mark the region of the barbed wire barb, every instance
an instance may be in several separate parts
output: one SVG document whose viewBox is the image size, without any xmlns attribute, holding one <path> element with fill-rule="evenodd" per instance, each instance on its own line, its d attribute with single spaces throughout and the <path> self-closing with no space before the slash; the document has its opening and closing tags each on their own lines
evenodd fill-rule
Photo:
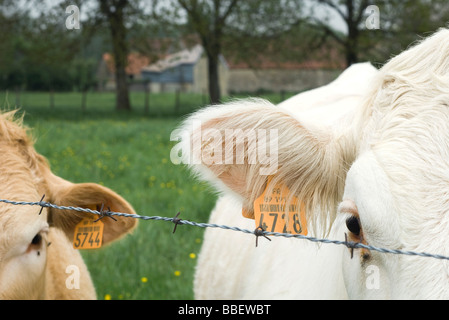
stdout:
<svg viewBox="0 0 449 320">
<path fill-rule="evenodd" d="M 39 206 L 41 206 L 41 208 L 39 212 L 39 214 L 40 216 L 44 208 L 44 204 L 47 202 L 43 202 L 44 198 L 45 198 L 45 194 L 44 194 L 39 202 Z"/>
<path fill-rule="evenodd" d="M 255 229 L 254 233 L 256 237 L 256 248 L 258 245 L 258 239 L 261 235 L 262 236 L 268 240 L 271 241 L 271 239 L 269 238 L 264 234 L 265 230 L 262 226 L 260 226 Z"/>
<path fill-rule="evenodd" d="M 173 235 L 176 231 L 176 229 L 178 225 L 179 224 L 181 223 L 181 219 L 178 218 L 178 217 L 180 214 L 180 212 L 178 212 L 175 217 L 174 217 L 172 221 L 175 225 L 173 231 Z"/>
</svg>

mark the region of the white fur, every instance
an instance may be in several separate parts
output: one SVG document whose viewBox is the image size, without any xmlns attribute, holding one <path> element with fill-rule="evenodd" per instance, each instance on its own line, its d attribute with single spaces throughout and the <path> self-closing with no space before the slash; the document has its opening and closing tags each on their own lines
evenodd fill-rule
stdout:
<svg viewBox="0 0 449 320">
<path fill-rule="evenodd" d="M 361 225 L 360 241 L 377 247 L 428 252 L 449 255 L 447 240 L 449 227 L 449 30 L 443 29 L 389 61 L 379 72 L 356 72 L 358 68 L 370 69 L 368 65 L 355 65 L 351 77 L 344 74 L 331 85 L 295 97 L 276 107 L 259 101 L 233 103 L 227 114 L 227 106 L 202 111 L 205 127 L 225 128 L 230 125 L 241 125 L 247 128 L 279 128 L 279 170 L 273 177 L 274 181 L 283 183 L 306 204 L 310 236 L 328 232 L 328 237 L 342 239 L 344 232 L 355 238 L 342 222 L 349 213 L 343 205 L 339 216 L 335 211 L 341 200 L 352 202 Z M 327 244 L 317 245 L 301 241 L 275 238 L 270 242 L 260 237 L 258 249 L 254 247 L 254 237 L 223 230 L 208 229 L 198 263 L 195 284 L 195 298 L 246 299 L 285 299 L 320 298 L 325 299 L 358 298 L 449 298 L 449 266 L 446 261 L 419 257 L 355 250 L 353 259 L 349 249 Z M 211 216 L 211 222 L 254 228 L 254 221 L 242 218 L 240 208 L 250 209 L 254 198 L 262 192 L 267 180 L 257 175 L 254 165 L 234 166 L 205 165 L 198 170 L 207 180 L 224 185 L 223 194 Z M 228 189 L 236 197 L 230 199 Z"/>
<path fill-rule="evenodd" d="M 203 245 L 199 256 L 194 284 L 195 299 L 256 299 L 260 300 L 273 299 L 346 299 L 347 295 L 344 285 L 341 270 L 342 251 L 347 248 L 338 246 L 323 246 L 319 247 L 314 243 L 301 240 L 277 238 L 272 236 L 271 242 L 262 237 L 258 239 L 258 246 L 255 248 L 255 236 L 221 229 L 206 229 Z M 241 217 L 241 204 L 232 197 L 225 195 L 219 199 L 210 218 L 211 223 L 237 226 L 251 230 L 255 229 L 255 221 Z M 343 232 L 336 234 L 332 232 L 330 236 L 336 239 L 344 240 Z"/>
<path fill-rule="evenodd" d="M 319 245 L 303 241 L 275 238 L 270 241 L 260 238 L 256 249 L 254 236 L 217 229 L 206 229 L 204 242 L 197 266 L 194 287 L 195 299 L 343 299 L 347 298 L 339 262 L 346 247 Z M 358 105 L 367 89 L 371 80 L 379 72 L 368 63 L 353 65 L 331 84 L 314 90 L 302 93 L 282 103 L 278 107 L 285 109 L 294 117 L 319 126 L 323 125 L 315 117 L 320 115 L 308 106 L 317 106 L 322 110 L 327 109 L 321 118 L 325 120 L 323 128 L 332 125 L 337 125 L 344 114 Z M 218 200 L 209 222 L 251 229 L 255 228 L 255 220 L 245 219 L 241 214 L 242 203 L 239 196 L 220 181 L 210 177 L 211 172 L 201 166 L 200 178 L 217 183 L 219 190 L 223 190 L 223 196 Z M 208 114 L 206 109 L 189 120 L 200 119 L 202 123 L 207 122 L 206 114 L 212 118 L 219 117 L 229 109 L 220 107 Z M 340 220 L 331 232 L 330 237 L 343 239 L 343 232 L 336 232 L 342 228 Z M 241 103 L 230 108 L 241 108 Z M 320 273 L 317 278 L 309 275 Z"/>
</svg>

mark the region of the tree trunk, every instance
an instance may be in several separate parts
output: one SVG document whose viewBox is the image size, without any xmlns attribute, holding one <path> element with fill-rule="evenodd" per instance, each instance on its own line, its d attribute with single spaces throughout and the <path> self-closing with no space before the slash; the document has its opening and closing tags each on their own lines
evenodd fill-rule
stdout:
<svg viewBox="0 0 449 320">
<path fill-rule="evenodd" d="M 220 91 L 219 72 L 219 54 L 208 54 L 208 71 L 209 89 L 210 103 L 212 104 L 216 104 L 220 103 L 221 95 Z"/>
<path fill-rule="evenodd" d="M 125 69 L 127 65 L 128 48 L 126 40 L 126 35 L 127 31 L 124 22 L 124 15 L 123 8 L 128 4 L 125 0 L 120 6 L 116 4 L 114 11 L 111 11 L 106 2 L 101 2 L 101 6 L 103 13 L 107 16 L 109 27 L 111 32 L 115 69 L 116 93 L 116 110 L 131 110 L 131 106 L 129 96 L 129 92 L 127 82 L 127 77 Z"/>
<path fill-rule="evenodd" d="M 131 110 L 131 106 L 130 103 L 128 86 L 127 82 L 127 78 L 125 70 L 121 66 L 116 64 L 116 71 L 115 75 L 116 81 L 116 109 L 119 110 Z"/>
<path fill-rule="evenodd" d="M 348 47 L 347 45 L 345 54 L 346 62 L 347 67 L 348 67 L 358 62 L 358 57 L 356 48 L 349 46 Z"/>
<path fill-rule="evenodd" d="M 358 49 L 359 41 L 359 31 L 356 24 L 349 24 L 348 27 L 348 36 L 347 41 L 345 47 L 345 55 L 347 67 L 351 66 L 353 64 L 358 62 L 358 53 L 359 47 Z"/>
</svg>

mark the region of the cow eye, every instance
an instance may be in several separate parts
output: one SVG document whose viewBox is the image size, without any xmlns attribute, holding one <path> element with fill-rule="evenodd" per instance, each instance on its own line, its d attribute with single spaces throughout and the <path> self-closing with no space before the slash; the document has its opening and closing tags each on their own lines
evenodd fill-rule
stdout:
<svg viewBox="0 0 449 320">
<path fill-rule="evenodd" d="M 42 235 L 39 233 L 35 235 L 31 242 L 32 245 L 36 245 L 37 246 L 41 244 L 42 240 Z"/>
<path fill-rule="evenodd" d="M 361 228 L 360 223 L 358 218 L 354 216 L 352 216 L 346 219 L 346 225 L 349 231 L 353 233 L 354 235 L 359 236 L 360 234 Z"/>
<path fill-rule="evenodd" d="M 41 253 L 42 245 L 45 240 L 44 235 L 47 233 L 40 231 L 42 232 L 37 233 L 32 239 L 26 251 L 26 253 L 35 252 L 37 252 L 38 257 Z"/>
</svg>

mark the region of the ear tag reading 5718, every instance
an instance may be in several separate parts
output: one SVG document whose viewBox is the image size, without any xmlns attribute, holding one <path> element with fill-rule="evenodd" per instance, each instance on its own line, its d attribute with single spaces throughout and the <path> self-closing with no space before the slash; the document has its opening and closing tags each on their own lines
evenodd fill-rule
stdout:
<svg viewBox="0 0 449 320">
<path fill-rule="evenodd" d="M 74 234 L 73 247 L 76 249 L 96 249 L 101 247 L 103 238 L 104 224 L 101 220 L 96 221 L 92 218 L 84 218 L 76 225 Z"/>
<path fill-rule="evenodd" d="M 254 216 L 257 227 L 261 226 L 266 231 L 273 232 L 308 235 L 304 204 L 295 197 L 294 196 L 290 198 L 290 193 L 287 187 L 280 185 L 269 189 L 268 186 L 270 181 L 267 182 L 267 187 L 260 197 L 254 201 Z M 290 200 L 288 204 L 286 202 Z"/>
</svg>

